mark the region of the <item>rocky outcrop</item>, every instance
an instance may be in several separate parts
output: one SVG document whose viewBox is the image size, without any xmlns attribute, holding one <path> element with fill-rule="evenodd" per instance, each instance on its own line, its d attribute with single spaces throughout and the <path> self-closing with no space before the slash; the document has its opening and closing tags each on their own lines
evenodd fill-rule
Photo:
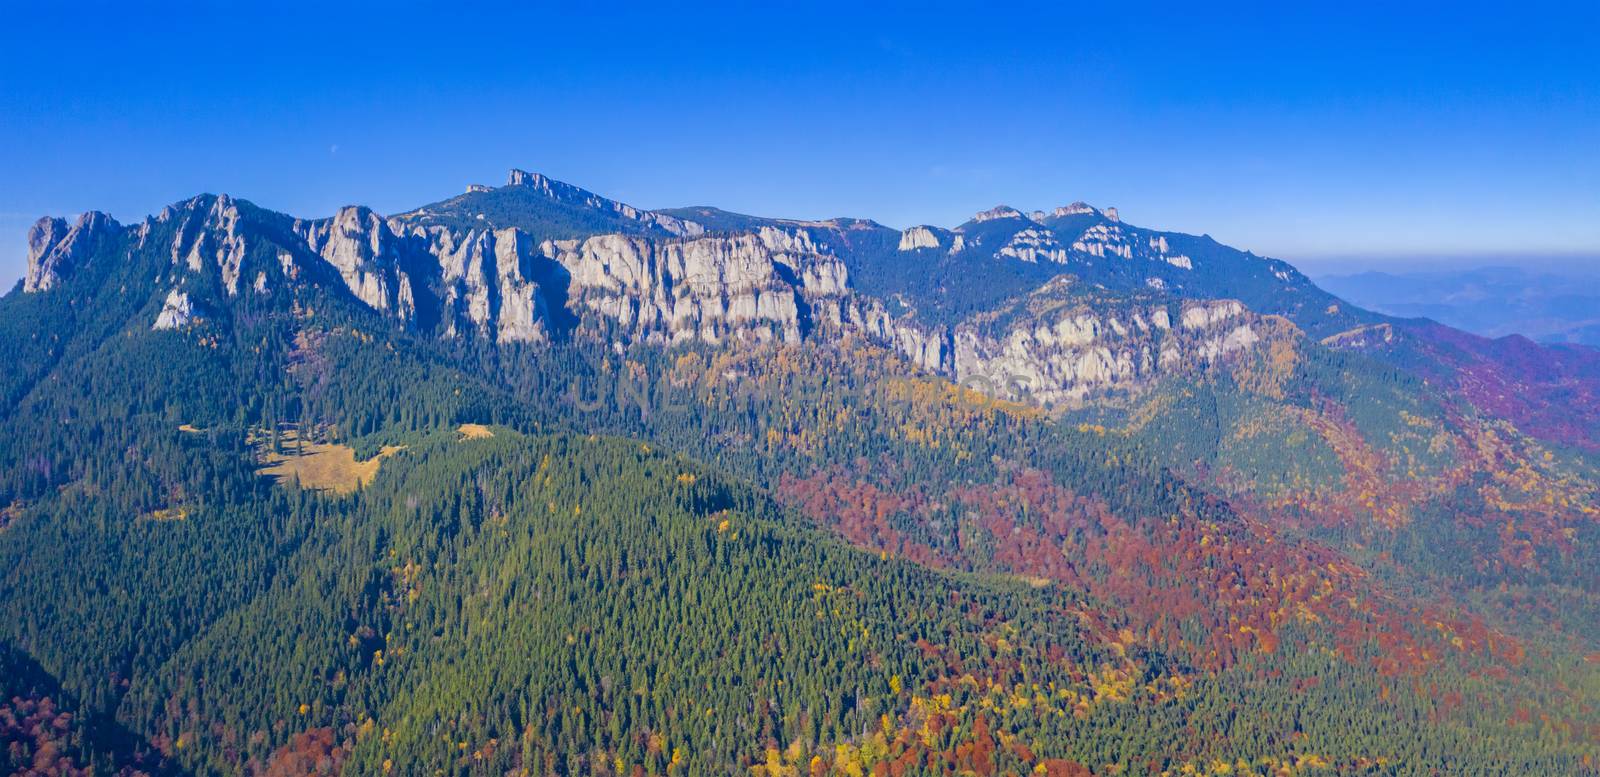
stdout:
<svg viewBox="0 0 1600 777">
<path fill-rule="evenodd" d="M 950 377 L 965 386 L 996 397 L 1046 405 L 1073 404 L 1107 392 L 1140 390 L 1162 375 L 1203 368 L 1229 354 L 1253 348 L 1260 341 L 1252 326 L 1253 316 L 1235 301 L 1184 303 L 1173 312 L 1171 303 L 1157 300 L 1116 302 L 1098 297 L 1094 291 L 1075 288 L 1071 279 L 1058 279 L 1009 307 L 947 329 L 920 326 L 913 316 L 889 317 L 878 307 L 868 307 L 859 328 L 870 337 L 883 342 L 923 369 Z"/>
<path fill-rule="evenodd" d="M 66 221 L 58 218 L 40 218 L 27 232 L 28 250 L 23 289 L 27 292 L 43 291 L 54 287 L 61 279 L 64 264 L 71 259 L 70 251 L 61 250 L 68 232 Z"/>
<path fill-rule="evenodd" d="M 753 233 L 682 240 L 662 240 L 620 235 L 597 236 L 580 242 L 547 242 L 541 250 L 564 268 L 570 277 L 568 308 L 599 317 L 626 340 L 659 343 L 673 343 L 694 340 L 712 343 L 743 339 L 796 342 L 815 321 L 843 322 L 841 302 L 847 286 L 844 263 L 819 249 L 806 232 L 763 227 Z"/>
<path fill-rule="evenodd" d="M 1055 235 L 1050 230 L 1042 228 L 1027 228 L 1014 233 L 1008 243 L 996 252 L 999 256 L 1032 263 L 1045 262 L 1064 264 L 1069 261 L 1069 253 L 1056 239 Z"/>
<path fill-rule="evenodd" d="M 1194 306 L 1205 313 L 1191 315 L 1189 308 L 1179 315 L 1182 320 L 1196 322 L 1198 326 L 1173 329 L 1165 302 L 1111 306 L 1079 304 L 1059 308 L 1047 315 L 1023 317 L 998 334 L 973 325 L 958 326 L 954 334 L 952 376 L 962 384 L 994 396 L 1049 405 L 1080 402 L 1099 392 L 1140 389 L 1162 374 L 1200 368 L 1230 353 L 1249 349 L 1259 341 L 1248 321 L 1211 312 L 1234 310 L 1236 302 Z"/>
<path fill-rule="evenodd" d="M 870 303 L 860 308 L 853 309 L 849 320 L 853 327 L 870 338 L 886 345 L 926 371 L 949 375 L 952 369 L 950 334 L 945 329 L 921 326 L 913 317 L 895 317 L 886 312 L 881 305 Z"/>
<path fill-rule="evenodd" d="M 1127 259 L 1132 259 L 1132 246 L 1125 236 L 1121 227 L 1116 225 L 1096 224 L 1087 229 L 1072 245 L 1072 249 L 1097 257 L 1115 256 Z"/>
<path fill-rule="evenodd" d="M 195 305 L 187 293 L 174 289 L 167 295 L 162 308 L 158 314 L 152 326 L 152 330 L 167 330 L 183 328 L 188 326 L 197 319 L 202 318 Z"/>
<path fill-rule="evenodd" d="M 172 221 L 175 225 L 175 234 L 170 249 L 171 260 L 174 265 L 181 265 L 193 272 L 200 272 L 209 265 L 217 268 L 226 294 L 237 295 L 246 249 L 246 237 L 240 230 L 241 213 L 238 204 L 226 194 L 214 197 L 197 197 L 179 207 L 165 209 L 157 222 Z"/>
<path fill-rule="evenodd" d="M 411 234 L 420 241 L 426 254 L 436 261 L 439 269 L 441 316 L 446 336 L 457 336 L 464 324 L 501 342 L 544 343 L 549 337 L 549 316 L 546 300 L 533 268 L 542 258 L 529 236 L 517 229 L 472 230 L 463 234 L 441 227 L 413 227 Z"/>
<path fill-rule="evenodd" d="M 1019 219 L 1026 220 L 1027 218 L 1023 213 L 1014 208 L 1004 205 L 998 205 L 993 208 L 975 214 L 971 220 L 978 223 L 1003 219 Z"/>
<path fill-rule="evenodd" d="M 911 251 L 923 249 L 934 249 L 939 248 L 941 244 L 938 236 L 933 229 L 927 226 L 915 226 L 903 231 L 900 236 L 898 251 Z"/>
<path fill-rule="evenodd" d="M 1165 235 L 1149 234 L 1117 223 L 1099 223 L 1086 228 L 1072 244 L 1072 250 L 1098 258 L 1112 257 L 1133 260 L 1160 261 L 1185 270 L 1193 268 L 1192 260 L 1187 256 L 1173 252 Z M 1112 222 L 1115 209 L 1107 209 L 1104 215 Z"/>
<path fill-rule="evenodd" d="M 88 260 L 101 240 L 115 237 L 123 228 L 106 213 L 91 211 L 84 214 L 69 228 L 65 220 L 57 218 L 44 218 L 35 223 L 27 233 L 28 249 L 23 288 L 25 292 L 45 291 L 57 286 L 64 277 Z"/>
<path fill-rule="evenodd" d="M 1211 361 L 1227 354 L 1252 348 L 1260 339 L 1249 323 L 1242 323 L 1213 333 L 1199 344 L 1197 351 L 1202 360 Z"/>
<path fill-rule="evenodd" d="M 1208 329 L 1242 315 L 1245 311 L 1243 304 L 1230 300 L 1192 304 L 1185 306 L 1180 318 L 1180 326 L 1186 330 L 1195 330 Z"/>
<path fill-rule="evenodd" d="M 402 319 L 411 320 L 415 314 L 414 281 L 400 269 L 399 259 L 404 247 L 382 218 L 367 208 L 350 205 L 339 210 L 333 218 L 313 221 L 296 220 L 293 226 L 294 233 L 303 239 L 307 248 L 336 270 L 352 294 L 368 306 L 376 310 L 396 313 Z"/>
<path fill-rule="evenodd" d="M 1393 326 L 1388 322 L 1360 326 L 1322 338 L 1321 343 L 1332 348 L 1354 350 L 1361 350 L 1385 346 L 1394 342 L 1395 334 Z"/>
</svg>

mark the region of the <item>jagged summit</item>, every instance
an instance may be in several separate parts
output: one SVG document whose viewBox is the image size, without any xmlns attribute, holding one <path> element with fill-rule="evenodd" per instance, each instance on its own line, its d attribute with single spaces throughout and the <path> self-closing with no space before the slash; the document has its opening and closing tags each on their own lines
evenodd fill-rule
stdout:
<svg viewBox="0 0 1600 777">
<path fill-rule="evenodd" d="M 941 229 L 927 225 L 919 225 L 907 229 L 901 232 L 898 247 L 899 251 L 912 251 L 924 249 L 935 249 L 943 247 L 947 242 L 944 236 L 947 232 Z"/>
<path fill-rule="evenodd" d="M 529 187 L 556 199 L 583 201 L 598 207 L 601 203 L 610 201 L 593 193 L 571 184 L 552 179 L 540 173 L 527 171 L 513 167 L 508 174 L 506 187 Z"/>
<path fill-rule="evenodd" d="M 1020 211 L 1007 205 L 1001 204 L 987 210 L 976 213 L 970 221 L 978 223 L 1003 219 L 1020 219 L 1025 220 L 1029 219 Z"/>
<path fill-rule="evenodd" d="M 1037 210 L 1025 213 L 1013 207 L 1001 204 L 987 210 L 976 213 L 968 222 L 972 224 L 1008 219 L 1016 219 L 1043 224 L 1054 220 L 1077 216 L 1097 216 L 1111 222 L 1121 222 L 1117 208 L 1111 207 L 1100 209 L 1081 201 L 1076 201 L 1067 205 L 1059 206 L 1049 211 Z"/>
<path fill-rule="evenodd" d="M 24 286 L 24 292 L 44 291 L 54 287 L 63 275 L 72 271 L 79 262 L 85 261 L 94 250 L 96 242 L 103 234 L 121 232 L 121 225 L 108 214 L 98 211 L 82 213 L 70 229 L 63 218 L 42 217 L 27 231 L 28 249 Z"/>
<path fill-rule="evenodd" d="M 1120 222 L 1120 217 L 1116 207 L 1097 208 L 1082 201 L 1076 201 L 1067 205 L 1056 207 L 1046 215 L 1041 212 L 1036 220 L 1044 221 L 1044 218 L 1059 219 L 1075 216 L 1100 216 L 1111 222 Z"/>
</svg>

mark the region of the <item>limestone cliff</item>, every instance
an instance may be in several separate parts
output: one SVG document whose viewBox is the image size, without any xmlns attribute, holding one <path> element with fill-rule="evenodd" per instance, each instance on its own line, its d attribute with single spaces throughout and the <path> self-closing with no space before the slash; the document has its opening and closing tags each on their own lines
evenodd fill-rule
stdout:
<svg viewBox="0 0 1600 777">
<path fill-rule="evenodd" d="M 169 292 L 157 317 L 151 328 L 155 330 L 178 329 L 189 325 L 202 316 L 187 293 L 175 289 Z"/>
<path fill-rule="evenodd" d="M 735 339 L 798 341 L 819 318 L 837 324 L 841 319 L 840 299 L 846 294 L 846 271 L 841 261 L 819 249 L 804 232 L 763 227 L 751 233 L 680 240 L 663 240 L 621 235 L 596 236 L 583 241 L 547 241 L 541 250 L 565 269 L 570 277 L 568 307 L 580 314 L 600 317 L 625 340 L 655 343 L 673 343 L 695 340 L 712 343 Z"/>
<path fill-rule="evenodd" d="M 303 239 L 307 248 L 336 270 L 352 294 L 374 310 L 394 312 L 404 319 L 410 319 L 416 311 L 411 281 L 399 267 L 399 258 L 405 247 L 380 216 L 365 207 L 342 207 L 332 219 L 294 222 L 294 233 Z"/>
<path fill-rule="evenodd" d="M 81 215 L 70 229 L 62 218 L 42 218 L 28 232 L 28 250 L 24 281 L 24 292 L 47 291 L 57 285 L 63 275 L 71 273 L 80 263 L 88 260 L 101 240 L 115 237 L 121 230 L 121 225 L 104 213 L 92 211 Z"/>
<path fill-rule="evenodd" d="M 1076 403 L 1103 392 L 1139 390 L 1162 375 L 1202 368 L 1232 353 L 1250 349 L 1260 340 L 1252 326 L 1255 317 L 1236 301 L 1175 301 L 1157 298 L 1126 300 L 1102 297 L 1062 278 L 1007 306 L 946 330 L 919 326 L 911 319 L 868 318 L 867 333 L 889 344 L 918 365 L 992 396 L 1049 405 Z"/>
<path fill-rule="evenodd" d="M 469 329 L 492 336 L 499 342 L 545 342 L 549 337 L 549 315 L 547 302 L 533 272 L 539 257 L 530 237 L 516 229 L 454 231 L 444 227 L 408 227 L 422 254 L 437 264 L 440 317 L 446 336 L 456 336 Z"/>
<path fill-rule="evenodd" d="M 1040 312 L 1029 312 L 999 332 L 977 323 L 955 328 L 952 373 L 958 382 L 1000 398 L 1032 400 L 1043 404 L 1076 403 L 1100 391 L 1139 389 L 1164 373 L 1175 374 L 1205 366 L 1230 353 L 1251 348 L 1258 339 L 1242 306 L 1232 301 L 1179 303 L 1179 320 L 1200 322 L 1195 326 L 1172 327 L 1169 301 L 1143 301 L 1105 304 L 1069 303 Z"/>
</svg>

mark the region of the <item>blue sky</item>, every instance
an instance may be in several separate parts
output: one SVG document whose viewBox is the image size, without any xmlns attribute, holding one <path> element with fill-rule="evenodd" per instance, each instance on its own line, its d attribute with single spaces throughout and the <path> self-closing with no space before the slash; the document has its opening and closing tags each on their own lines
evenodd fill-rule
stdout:
<svg viewBox="0 0 1600 777">
<path fill-rule="evenodd" d="M 468 182 L 499 183 L 512 165 L 535 170 L 647 208 L 706 203 L 747 212 L 794 217 L 867 216 L 892 225 L 953 224 L 1000 201 L 1026 209 L 1085 199 L 1140 225 L 1201 233 L 1319 271 L 1433 261 L 1585 262 L 1600 255 L 1600 4 L 1524 4 L 1212 4 L 812 5 L 761 3 L 721 6 L 597 4 L 594 11 L 460 4 L 241 9 L 236 2 L 182 6 L 161 12 L 90 3 L 0 7 L 0 284 L 21 276 L 26 228 L 37 216 L 103 209 L 128 222 L 199 191 L 225 192 L 295 215 L 320 217 L 349 202 L 391 213 L 457 193 Z"/>
</svg>

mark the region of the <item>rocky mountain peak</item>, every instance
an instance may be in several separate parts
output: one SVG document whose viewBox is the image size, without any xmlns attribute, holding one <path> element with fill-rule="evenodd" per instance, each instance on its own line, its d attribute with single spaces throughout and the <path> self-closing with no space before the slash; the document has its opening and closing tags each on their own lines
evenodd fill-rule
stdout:
<svg viewBox="0 0 1600 777">
<path fill-rule="evenodd" d="M 550 178 L 538 173 L 531 173 L 514 167 L 509 172 L 507 186 L 524 186 L 539 189 L 548 194 L 554 194 Z"/>
<path fill-rule="evenodd" d="M 941 244 L 939 237 L 932 227 L 921 225 L 906 229 L 901 233 L 898 247 L 899 251 L 912 251 L 922 249 L 939 248 Z"/>
<path fill-rule="evenodd" d="M 344 206 L 330 219 L 294 222 L 292 231 L 304 241 L 307 248 L 334 268 L 355 296 L 370 307 L 379 310 L 395 310 L 408 317 L 414 306 L 409 278 L 396 272 L 397 261 L 401 248 L 399 239 L 378 214 L 363 206 Z"/>
<path fill-rule="evenodd" d="M 70 229 L 63 218 L 42 218 L 31 227 L 27 237 L 29 246 L 24 281 L 24 291 L 29 292 L 48 290 L 56 285 L 64 274 L 69 272 L 80 262 L 86 260 L 92 254 L 94 246 L 102 237 L 122 231 L 122 226 L 107 214 L 99 211 L 90 211 L 81 215 Z"/>
<path fill-rule="evenodd" d="M 246 231 L 243 227 L 244 215 L 239 201 L 225 194 L 215 195 L 205 194 L 168 206 L 156 217 L 148 220 L 137 228 L 137 246 L 142 247 L 157 225 L 170 224 L 175 226 L 169 248 L 170 259 L 173 266 L 183 266 L 192 272 L 198 272 L 207 266 L 215 266 L 219 271 L 225 289 L 230 296 L 238 293 L 246 249 Z"/>
<path fill-rule="evenodd" d="M 1025 215 L 1016 209 L 1002 204 L 985 211 L 978 212 L 973 216 L 972 221 L 981 223 L 988 221 L 1011 218 L 1022 219 L 1026 219 Z"/>
<path fill-rule="evenodd" d="M 1097 212 L 1095 208 L 1082 201 L 1076 201 L 1067 205 L 1056 207 L 1052 212 L 1053 216 L 1059 218 L 1074 215 L 1093 214 Z"/>
</svg>

